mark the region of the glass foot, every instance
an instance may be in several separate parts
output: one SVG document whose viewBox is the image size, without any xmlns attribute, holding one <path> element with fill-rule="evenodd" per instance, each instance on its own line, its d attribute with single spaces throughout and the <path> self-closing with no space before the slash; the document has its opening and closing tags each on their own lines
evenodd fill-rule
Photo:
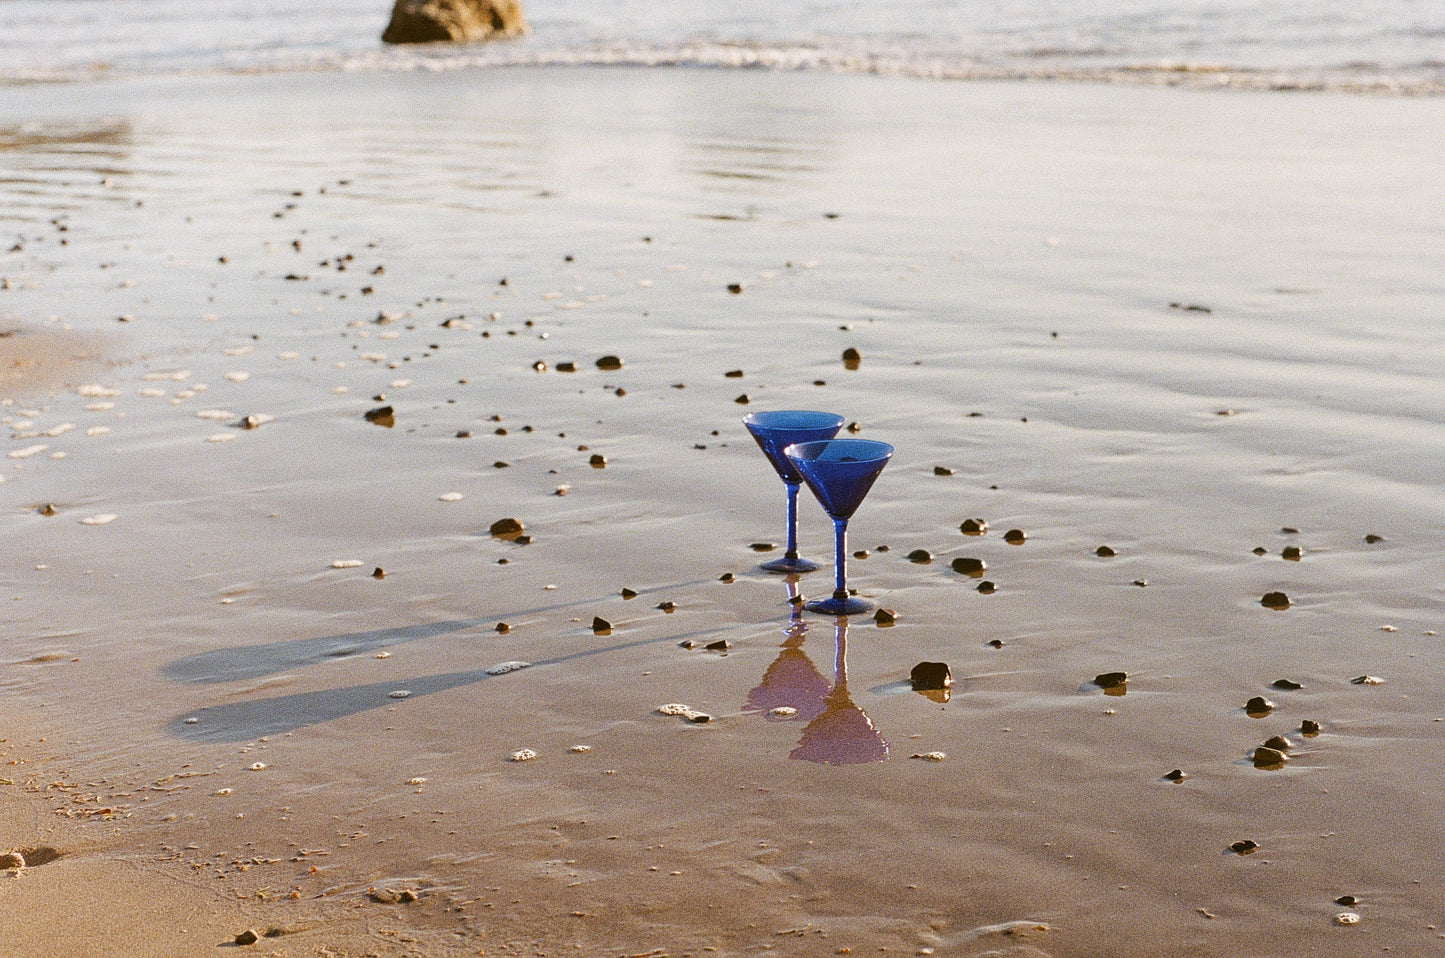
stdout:
<svg viewBox="0 0 1445 958">
<path fill-rule="evenodd" d="M 791 557 L 785 556 L 761 564 L 760 568 L 765 571 L 785 574 L 794 573 L 803 573 L 815 571 L 822 567 L 819 563 L 800 557 Z"/>
<path fill-rule="evenodd" d="M 850 615 L 868 611 L 874 608 L 873 603 L 855 596 L 849 596 L 845 598 L 839 598 L 834 595 L 827 598 L 808 602 L 803 606 L 806 610 L 817 613 L 837 616 Z"/>
</svg>

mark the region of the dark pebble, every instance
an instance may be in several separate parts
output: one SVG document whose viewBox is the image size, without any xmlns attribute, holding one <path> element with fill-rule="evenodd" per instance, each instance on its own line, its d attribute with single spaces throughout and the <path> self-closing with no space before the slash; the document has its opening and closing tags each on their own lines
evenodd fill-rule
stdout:
<svg viewBox="0 0 1445 958">
<path fill-rule="evenodd" d="M 1102 545 L 1095 550 L 1095 554 L 1100 557 L 1112 557 L 1116 555 L 1116 551 L 1111 547 L 1106 545 Z"/>
<path fill-rule="evenodd" d="M 1017 545 L 1023 544 L 1027 539 L 1027 534 L 1023 531 L 1019 529 L 1010 529 L 1004 535 L 1004 540 L 1007 544 Z"/>
<path fill-rule="evenodd" d="M 734 402 L 738 404 L 748 404 L 750 401 L 748 394 L 744 393 L 735 398 Z"/>
<path fill-rule="evenodd" d="M 1300 690 L 1303 686 L 1299 683 L 1288 679 L 1278 679 L 1271 683 L 1271 687 L 1276 689 L 1289 691 Z"/>
<path fill-rule="evenodd" d="M 704 650 L 718 652 L 727 651 L 730 647 L 730 643 L 726 640 L 717 640 L 706 645 Z"/>
<path fill-rule="evenodd" d="M 382 567 L 376 567 L 371 576 L 376 579 L 383 579 L 386 574 Z"/>
<path fill-rule="evenodd" d="M 589 459 L 589 464 L 592 468 L 597 469 L 604 468 L 607 464 L 607 459 L 602 454 L 593 454 Z"/>
<path fill-rule="evenodd" d="M 1149 583 L 1147 580 L 1140 579 L 1131 581 L 1133 585 L 1139 587 L 1147 587 Z"/>
<path fill-rule="evenodd" d="M 850 347 L 845 349 L 842 355 L 842 360 L 846 369 L 851 370 L 856 370 L 861 363 L 861 355 L 857 349 Z"/>
<path fill-rule="evenodd" d="M 1268 550 L 1260 545 L 1259 547 L 1255 547 L 1252 551 L 1253 554 L 1257 556 L 1262 556 L 1268 554 Z"/>
<path fill-rule="evenodd" d="M 1306 719 L 1301 722 L 1300 730 L 1303 735 L 1311 736 L 1320 734 L 1321 728 L 1320 724 L 1313 720 Z"/>
<path fill-rule="evenodd" d="M 675 608 L 674 602 L 670 601 L 665 601 L 657 605 L 656 608 L 667 613 L 673 612 Z"/>
<path fill-rule="evenodd" d="M 939 466 L 935 466 L 932 473 L 936 476 L 950 476 L 954 475 L 954 470 L 950 468 Z"/>
<path fill-rule="evenodd" d="M 996 584 L 990 580 L 984 580 L 978 584 L 977 591 L 985 595 L 994 594 L 997 590 Z"/>
<path fill-rule="evenodd" d="M 885 627 L 893 625 L 896 621 L 896 613 L 892 610 L 880 608 L 875 611 L 873 618 L 876 624 L 880 627 Z"/>
<path fill-rule="evenodd" d="M 556 366 L 556 371 L 564 373 L 571 373 L 576 371 L 576 363 L 568 360 L 563 362 L 559 362 Z"/>
<path fill-rule="evenodd" d="M 633 598 L 638 594 L 636 591 L 630 588 L 625 587 L 620 590 L 621 597 L 625 600 Z"/>
<path fill-rule="evenodd" d="M 502 518 L 492 523 L 489 529 L 491 535 L 498 538 L 514 540 L 524 532 L 524 526 L 520 521 L 514 518 Z"/>
<path fill-rule="evenodd" d="M 1179 769 L 1174 769 L 1164 775 L 1164 779 L 1178 784 L 1183 782 L 1186 777 L 1185 773 Z"/>
<path fill-rule="evenodd" d="M 1358 901 L 1357 897 L 1353 895 L 1342 895 L 1334 900 L 1335 904 L 1346 907 L 1353 907 L 1357 905 Z"/>
<path fill-rule="evenodd" d="M 1281 528 L 1280 532 L 1283 534 L 1291 534 L 1291 535 L 1299 533 L 1299 529 L 1295 527 L 1286 526 Z"/>
<path fill-rule="evenodd" d="M 1277 591 L 1265 593 L 1261 598 L 1260 603 L 1263 607 L 1279 610 L 1289 609 L 1290 605 L 1290 601 L 1288 597 L 1285 593 Z"/>
<path fill-rule="evenodd" d="M 255 944 L 261 938 L 256 931 L 249 929 L 236 935 L 234 939 L 234 943 L 239 946 L 246 946 Z"/>
<path fill-rule="evenodd" d="M 618 356 L 612 355 L 607 355 L 596 360 L 596 364 L 597 368 L 605 371 L 614 371 L 622 368 L 623 364 L 622 360 Z"/>
<path fill-rule="evenodd" d="M 532 364 L 532 368 L 537 372 L 544 372 L 548 369 L 547 362 L 539 360 Z"/>
<path fill-rule="evenodd" d="M 1275 707 L 1274 703 L 1261 696 L 1256 696 L 1249 699 L 1245 705 L 1245 712 L 1252 717 L 1260 717 L 1269 714 Z"/>
<path fill-rule="evenodd" d="M 54 505 L 48 503 L 42 507 L 37 511 L 43 516 L 53 516 L 57 514 L 57 511 Z"/>
<path fill-rule="evenodd" d="M 505 634 L 510 632 L 511 626 L 505 622 L 498 622 L 494 629 L 500 634 Z"/>
<path fill-rule="evenodd" d="M 467 430 L 460 430 L 455 434 L 455 438 L 462 439 L 470 438 L 473 434 Z"/>
<path fill-rule="evenodd" d="M 1291 747 L 1290 741 L 1282 736 L 1272 736 L 1263 743 L 1264 746 L 1281 752 L 1288 752 Z"/>
<path fill-rule="evenodd" d="M 868 558 L 869 554 L 868 550 L 865 549 L 861 550 L 857 550 L 852 554 L 853 558 L 861 560 Z"/>
<path fill-rule="evenodd" d="M 986 644 L 993 648 L 998 649 L 1004 647 L 1004 642 L 999 639 L 991 639 Z"/>
<path fill-rule="evenodd" d="M 1255 749 L 1251 758 L 1256 768 L 1270 768 L 1282 765 L 1287 761 L 1288 757 L 1283 751 L 1262 745 Z"/>
<path fill-rule="evenodd" d="M 719 581 L 726 583 L 732 583 L 735 579 L 734 573 L 728 572 L 723 574 L 719 577 Z"/>
<path fill-rule="evenodd" d="M 599 634 L 610 632 L 612 628 L 612 624 L 608 621 L 598 616 L 594 616 L 591 627 L 593 632 Z"/>
<path fill-rule="evenodd" d="M 951 567 L 955 572 L 967 576 L 977 578 L 982 576 L 986 568 L 984 561 L 976 558 L 958 557 L 951 562 Z"/>
<path fill-rule="evenodd" d="M 1284 560 L 1291 561 L 1300 561 L 1302 557 L 1302 551 L 1300 547 L 1294 546 L 1287 546 L 1281 551 L 1281 556 Z"/>
<path fill-rule="evenodd" d="M 1369 534 L 1364 537 L 1364 541 L 1370 544 L 1374 544 L 1385 541 L 1383 536 L 1373 534 Z"/>
<path fill-rule="evenodd" d="M 1252 853 L 1259 848 L 1258 844 L 1254 840 L 1245 839 L 1234 842 L 1228 848 L 1237 854 L 1243 855 Z"/>
<path fill-rule="evenodd" d="M 368 410 L 364 415 L 366 421 L 389 428 L 395 426 L 395 421 L 394 410 L 392 406 L 388 405 Z"/>
<path fill-rule="evenodd" d="M 691 640 L 684 640 L 678 643 L 680 648 L 687 649 L 691 649 L 695 647 L 695 643 Z"/>
<path fill-rule="evenodd" d="M 966 519 L 960 526 L 960 532 L 966 535 L 973 536 L 979 536 L 983 535 L 987 532 L 988 526 L 986 521 L 980 518 Z"/>
<path fill-rule="evenodd" d="M 743 290 L 742 284 L 736 283 L 732 283 L 727 286 L 728 292 L 735 295 L 740 294 Z"/>
<path fill-rule="evenodd" d="M 740 369 L 729 370 L 724 374 L 726 378 L 742 378 L 744 375 L 744 371 Z"/>
<path fill-rule="evenodd" d="M 949 688 L 953 682 L 950 668 L 946 663 L 923 661 L 913 667 L 910 673 L 910 684 L 915 691 L 938 690 Z"/>
<path fill-rule="evenodd" d="M 1128 673 L 1121 671 L 1109 672 L 1099 674 L 1093 679 L 1093 683 L 1099 687 L 1105 689 L 1109 689 L 1122 687 L 1127 683 Z"/>
<path fill-rule="evenodd" d="M 927 564 L 932 561 L 933 556 L 928 550 L 919 548 L 914 550 L 908 554 L 906 558 L 911 562 L 918 564 Z"/>
<path fill-rule="evenodd" d="M 755 542 L 750 544 L 749 548 L 753 551 L 763 553 L 772 551 L 776 548 L 776 544 L 769 542 Z"/>
</svg>

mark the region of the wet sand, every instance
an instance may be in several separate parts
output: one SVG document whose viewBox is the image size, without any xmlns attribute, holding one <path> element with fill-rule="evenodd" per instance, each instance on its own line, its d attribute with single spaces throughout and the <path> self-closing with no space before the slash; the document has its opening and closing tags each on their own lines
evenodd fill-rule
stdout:
<svg viewBox="0 0 1445 958">
<path fill-rule="evenodd" d="M 194 956 L 252 929 L 272 955 L 701 954 L 1178 955 L 1428 953 L 1441 947 L 1445 829 L 1438 768 L 1445 397 L 1438 318 L 1445 101 L 695 71 L 518 70 L 430 75 L 240 77 L 7 89 L 0 105 L 12 249 L 0 255 L 0 345 L 101 337 L 103 360 L 27 381 L 2 380 L 6 724 L 0 734 L 0 846 L 32 860 L 0 874 L 0 937 L 28 954 Z M 771 407 L 834 410 L 898 450 L 851 525 L 850 583 L 897 622 L 797 615 L 754 543 L 782 544 L 783 489 L 740 423 L 744 413 Z M 804 493 L 803 553 L 828 558 L 829 523 Z M 921 661 L 949 664 L 951 689 L 913 691 L 909 671 Z M 1255 749 L 1279 735 L 1287 761 L 1256 768 Z M 791 585 L 810 597 L 832 588 L 827 567 Z M 522 539 L 490 534 L 504 517 L 521 521 Z M 707 723 L 657 711 L 671 703 L 708 714 Z"/>
</svg>

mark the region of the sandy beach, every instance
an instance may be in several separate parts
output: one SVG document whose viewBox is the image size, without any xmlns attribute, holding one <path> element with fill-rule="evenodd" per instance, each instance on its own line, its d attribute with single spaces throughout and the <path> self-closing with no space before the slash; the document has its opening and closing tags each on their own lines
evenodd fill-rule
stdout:
<svg viewBox="0 0 1445 958">
<path fill-rule="evenodd" d="M 6 625 L 0 679 L 0 930 L 7 954 L 187 958 L 221 948 L 279 956 L 915 954 L 1057 956 L 1436 954 L 1445 944 L 1445 809 L 1435 751 L 1443 732 L 1445 349 L 1440 337 L 1445 99 L 1022 83 L 961 83 L 765 71 L 520 68 L 443 73 L 293 74 L 10 86 L 0 96 L 6 237 L 0 249 L 0 530 Z M 757 570 L 783 543 L 783 487 L 740 423 L 748 411 L 828 409 L 897 451 L 850 526 L 850 584 L 897 621 L 800 614 L 788 599 L 830 591 L 830 568 L 791 581 Z M 828 519 L 805 492 L 799 529 L 803 554 L 830 559 Z M 950 665 L 949 692 L 913 690 L 909 670 L 924 660 Z M 670 703 L 707 713 L 706 723 L 658 711 Z M 504 517 L 523 525 L 520 539 L 490 534 Z"/>
</svg>

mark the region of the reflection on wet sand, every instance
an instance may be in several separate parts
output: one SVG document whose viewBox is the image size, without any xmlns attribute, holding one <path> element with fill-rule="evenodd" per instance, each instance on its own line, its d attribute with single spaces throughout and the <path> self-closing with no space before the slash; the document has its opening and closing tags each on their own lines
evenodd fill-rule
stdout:
<svg viewBox="0 0 1445 958">
<path fill-rule="evenodd" d="M 835 617 L 834 679 L 831 687 L 802 649 L 807 629 L 798 601 L 791 601 L 793 611 L 779 655 L 768 668 L 759 684 L 750 692 L 744 711 L 758 713 L 773 721 L 799 718 L 809 721 L 789 758 L 832 765 L 855 764 L 887 760 L 889 746 L 866 713 L 852 701 L 847 687 L 846 660 L 847 617 Z M 789 599 L 797 600 L 796 576 L 788 577 Z"/>
</svg>

